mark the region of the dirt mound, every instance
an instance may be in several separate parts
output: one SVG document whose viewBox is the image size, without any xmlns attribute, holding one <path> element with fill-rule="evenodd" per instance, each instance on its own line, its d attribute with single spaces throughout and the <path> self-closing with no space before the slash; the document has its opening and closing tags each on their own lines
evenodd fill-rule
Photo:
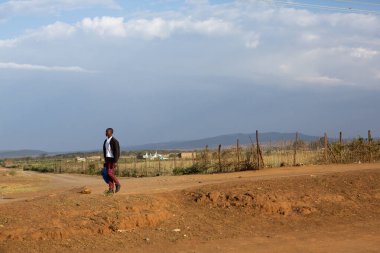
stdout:
<svg viewBox="0 0 380 253">
<path fill-rule="evenodd" d="M 380 178 L 380 173 L 366 174 L 352 173 L 344 176 L 337 174 L 333 174 L 329 176 L 303 176 L 301 181 L 299 178 L 289 178 L 285 180 L 280 179 L 255 182 L 243 182 L 239 184 L 230 183 L 204 187 L 185 192 L 191 201 L 199 206 L 221 209 L 236 209 L 246 213 L 257 215 L 303 216 L 316 215 L 335 215 L 342 216 L 351 215 L 357 211 L 359 202 L 362 206 L 369 206 L 378 203 L 379 195 L 379 187 L 377 179 Z"/>
<path fill-rule="evenodd" d="M 6 209 L 2 211 L 2 217 L 0 217 L 0 224 L 7 228 L 0 231 L 0 241 L 5 240 L 35 240 L 58 239 L 82 236 L 87 236 L 99 234 L 108 234 L 112 232 L 122 232 L 144 227 L 156 225 L 168 218 L 170 214 L 167 208 L 165 200 L 154 199 L 146 196 L 142 197 L 126 196 L 116 196 L 108 197 L 96 195 L 79 194 L 77 188 L 63 194 L 52 194 L 32 200 L 33 204 L 28 203 L 32 201 L 19 202 L 17 209 L 11 205 Z"/>
<path fill-rule="evenodd" d="M 80 189 L 78 192 L 84 194 L 91 194 L 92 191 L 89 187 L 85 186 L 81 188 Z"/>
<path fill-rule="evenodd" d="M 250 211 L 256 211 L 262 214 L 276 214 L 285 215 L 300 214 L 307 215 L 317 211 L 317 209 L 308 201 L 297 200 L 292 196 L 282 196 L 267 194 L 256 194 L 250 191 L 230 192 L 213 191 L 206 193 L 190 193 L 194 201 L 200 204 L 209 205 L 221 208 L 235 208 L 254 209 Z"/>
</svg>

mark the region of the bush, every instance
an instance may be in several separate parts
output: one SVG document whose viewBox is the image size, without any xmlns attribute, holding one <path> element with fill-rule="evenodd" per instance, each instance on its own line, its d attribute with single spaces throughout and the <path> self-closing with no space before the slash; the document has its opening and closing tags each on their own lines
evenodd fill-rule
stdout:
<svg viewBox="0 0 380 253">
<path fill-rule="evenodd" d="M 9 175 L 14 176 L 18 173 L 14 170 L 11 170 L 9 173 Z"/>
<path fill-rule="evenodd" d="M 52 173 L 54 172 L 54 168 L 52 168 L 44 166 L 39 166 L 25 165 L 27 166 L 23 166 L 23 170 L 26 171 L 31 171 L 43 173 Z"/>
<path fill-rule="evenodd" d="M 24 167 L 23 165 L 23 170 L 26 171 L 30 171 L 32 168 L 32 166 L 30 165 L 25 165 Z"/>
<path fill-rule="evenodd" d="M 32 167 L 31 170 L 36 172 L 45 173 L 50 173 L 54 172 L 54 169 L 53 168 L 43 167 Z"/>
<path fill-rule="evenodd" d="M 248 160 L 244 160 L 246 161 L 241 162 L 239 167 L 241 172 L 242 171 L 254 170 L 258 169 L 258 168 L 257 164 L 252 162 Z"/>
<path fill-rule="evenodd" d="M 207 171 L 207 165 L 203 163 L 196 163 L 190 167 L 178 168 L 173 169 L 173 175 L 181 175 L 198 174 L 203 173 Z"/>
<path fill-rule="evenodd" d="M 131 170 L 125 169 L 123 170 L 121 170 L 120 175 L 120 176 L 125 177 L 137 177 L 137 170 L 135 169 Z"/>
<path fill-rule="evenodd" d="M 379 156 L 380 147 L 378 142 L 374 141 L 373 140 L 371 144 L 368 140 L 360 137 L 344 144 L 336 143 L 329 144 L 328 151 L 328 161 L 334 163 L 342 163 L 363 162 L 371 162 L 371 160 L 377 159 Z M 325 162 L 324 152 L 321 152 L 317 162 Z"/>
<path fill-rule="evenodd" d="M 43 167 L 39 169 L 39 172 L 44 173 L 50 173 L 54 172 L 54 169 L 52 168 Z"/>
<path fill-rule="evenodd" d="M 16 165 L 7 165 L 3 167 L 13 169 L 19 167 Z"/>
<path fill-rule="evenodd" d="M 88 167 L 88 174 L 93 175 L 97 174 L 96 173 L 96 168 L 95 164 L 89 164 Z"/>
</svg>

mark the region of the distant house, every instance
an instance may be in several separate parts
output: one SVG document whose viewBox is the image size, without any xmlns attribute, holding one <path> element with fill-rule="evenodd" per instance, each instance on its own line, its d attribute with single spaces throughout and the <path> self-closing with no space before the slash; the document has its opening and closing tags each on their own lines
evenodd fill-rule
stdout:
<svg viewBox="0 0 380 253">
<path fill-rule="evenodd" d="M 86 160 L 93 161 L 100 160 L 101 158 L 101 156 L 90 156 L 86 158 L 88 159 Z"/>
<path fill-rule="evenodd" d="M 179 157 L 183 159 L 195 159 L 196 157 L 196 152 L 181 152 L 180 154 L 179 152 Z"/>
<path fill-rule="evenodd" d="M 168 158 L 160 154 L 159 154 L 156 152 L 155 154 L 147 153 L 144 155 L 143 154 L 143 159 L 158 160 L 167 160 Z"/>
<path fill-rule="evenodd" d="M 79 162 L 86 162 L 86 158 L 82 157 L 84 158 L 80 157 L 76 157 L 76 161 Z"/>
<path fill-rule="evenodd" d="M 14 166 L 14 164 L 12 160 L 5 160 L 3 163 L 5 168 L 10 168 Z"/>
</svg>

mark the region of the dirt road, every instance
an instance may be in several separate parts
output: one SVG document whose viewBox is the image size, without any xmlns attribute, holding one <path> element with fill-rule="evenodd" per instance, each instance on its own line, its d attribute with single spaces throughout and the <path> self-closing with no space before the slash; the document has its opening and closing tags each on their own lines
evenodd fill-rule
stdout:
<svg viewBox="0 0 380 253">
<path fill-rule="evenodd" d="M 13 176 L 8 171 L 0 170 L 0 191 L 0 252 L 191 252 L 380 252 L 380 164 L 353 164 L 354 165 L 292 167 L 224 174 L 121 179 L 122 191 L 111 198 L 101 195 L 107 187 L 99 176 L 40 174 L 29 172 L 19 172 Z M 79 188 L 86 185 L 92 190 L 92 194 L 78 194 Z"/>
<path fill-rule="evenodd" d="M 240 181 L 238 182 L 287 177 L 315 175 L 322 175 L 332 173 L 376 169 L 380 168 L 380 164 L 358 164 L 336 165 L 323 166 L 322 165 L 295 167 L 269 168 L 257 171 L 249 171 L 232 173 L 216 174 L 205 174 L 181 176 L 168 176 L 141 178 L 121 178 L 120 181 L 123 186 L 123 188 L 119 195 L 132 194 L 140 194 L 157 193 L 176 190 L 179 190 L 201 185 L 216 184 L 225 182 Z M 29 177 L 31 180 L 39 182 L 38 188 L 22 191 L 16 191 L 16 194 L 7 194 L 8 199 L 3 199 L 2 203 L 16 200 L 20 198 L 40 196 L 42 190 L 42 195 L 52 191 L 57 192 L 78 187 L 89 186 L 95 194 L 102 194 L 107 187 L 100 176 L 94 176 L 70 174 L 43 174 L 27 171 L 19 171 L 20 176 Z M 6 181 L 4 178 L 0 183 Z"/>
</svg>

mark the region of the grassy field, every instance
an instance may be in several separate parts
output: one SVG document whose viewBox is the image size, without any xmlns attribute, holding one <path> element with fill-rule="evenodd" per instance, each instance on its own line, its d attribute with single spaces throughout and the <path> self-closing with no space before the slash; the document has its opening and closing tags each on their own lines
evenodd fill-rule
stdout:
<svg viewBox="0 0 380 253">
<path fill-rule="evenodd" d="M 258 150 L 256 146 L 250 146 L 232 147 L 217 149 L 207 148 L 200 150 L 187 151 L 193 154 L 188 158 L 181 158 L 180 151 L 161 151 L 167 158 L 164 160 L 138 159 L 143 152 L 124 152 L 120 158 L 118 163 L 117 172 L 118 176 L 137 177 L 206 173 L 228 172 L 259 169 L 265 167 L 273 167 L 298 166 L 316 164 L 343 163 L 355 163 L 372 162 L 380 159 L 380 141 L 367 140 L 360 138 L 344 143 L 332 143 L 325 146 L 318 142 L 312 143 L 305 143 L 301 142 L 269 147 L 265 146 Z M 100 153 L 82 153 L 30 158 L 9 159 L 2 161 L 2 165 L 9 168 L 15 168 L 46 173 L 68 173 L 91 174 L 100 174 L 104 162 L 102 158 L 102 154 Z"/>
<path fill-rule="evenodd" d="M 194 159 L 174 157 L 162 160 L 138 159 L 132 154 L 121 156 L 118 163 L 118 175 L 134 177 L 181 174 L 203 173 L 228 172 L 252 169 L 257 169 L 256 158 L 251 155 L 248 150 L 242 148 L 239 153 L 239 158 L 236 151 L 232 149 L 225 150 L 221 153 L 220 164 L 217 151 L 213 150 L 208 150 L 206 154 L 204 151 L 197 151 Z M 12 167 L 21 169 L 46 173 L 68 173 L 91 174 L 99 174 L 104 162 L 100 157 L 100 153 L 96 155 L 97 159 L 91 158 L 85 158 L 84 162 L 72 156 L 68 156 L 28 158 L 7 160 L 7 167 Z M 279 167 L 293 164 L 294 156 L 294 151 L 288 150 L 265 152 L 263 158 L 265 167 Z M 297 164 L 312 164 L 316 162 L 321 151 L 297 151 Z"/>
</svg>

